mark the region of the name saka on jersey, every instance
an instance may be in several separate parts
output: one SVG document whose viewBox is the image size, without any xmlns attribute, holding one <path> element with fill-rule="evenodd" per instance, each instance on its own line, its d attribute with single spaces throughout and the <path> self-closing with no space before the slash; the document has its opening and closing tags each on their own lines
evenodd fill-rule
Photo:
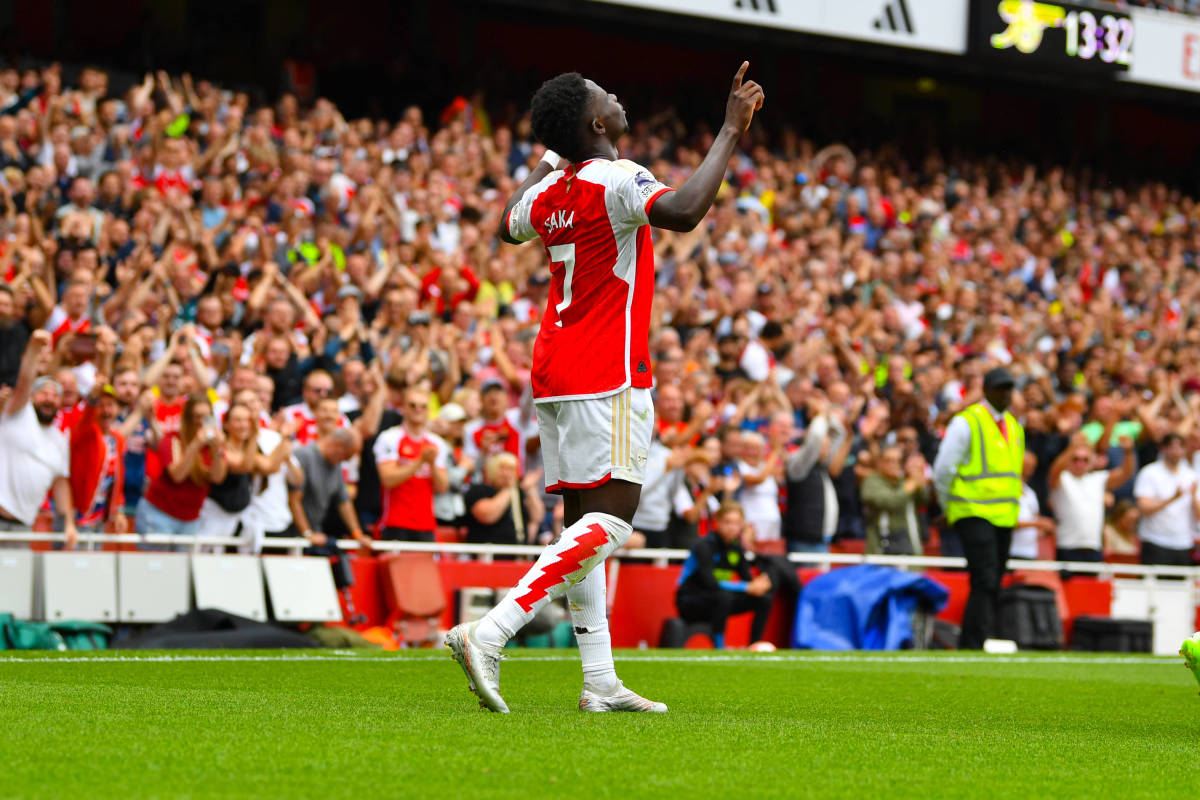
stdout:
<svg viewBox="0 0 1200 800">
<path fill-rule="evenodd" d="M 654 261 L 648 214 L 653 203 L 671 188 L 656 180 L 649 171 L 631 161 L 594 159 L 552 172 L 528 190 L 512 210 L 506 224 L 511 238 L 524 242 L 540 237 L 551 264 L 550 296 L 534 348 L 532 387 L 535 402 L 604 397 L 629 388 L 649 388 L 652 384 L 648 338 L 649 321 L 654 285 Z"/>
</svg>

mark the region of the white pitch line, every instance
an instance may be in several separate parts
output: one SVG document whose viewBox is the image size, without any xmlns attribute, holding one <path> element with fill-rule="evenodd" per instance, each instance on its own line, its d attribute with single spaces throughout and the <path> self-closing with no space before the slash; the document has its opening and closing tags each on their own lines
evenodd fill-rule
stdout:
<svg viewBox="0 0 1200 800">
<path fill-rule="evenodd" d="M 860 654 L 789 653 L 765 654 L 746 653 L 678 655 L 633 653 L 616 657 L 623 662 L 670 663 L 790 663 L 795 664 L 814 663 L 949 664 L 1065 664 L 1081 666 L 1094 665 L 1177 665 L 1179 660 L 1168 657 L 1144 656 L 1119 657 L 1025 656 L 997 656 L 975 655 L 951 656 L 895 656 Z M 374 654 L 365 658 L 351 651 L 335 651 L 327 654 L 313 655 L 288 654 L 270 655 L 124 655 L 54 656 L 37 658 L 0 656 L 0 667 L 7 663 L 66 664 L 108 663 L 287 662 L 331 662 L 392 665 L 450 659 L 448 655 L 436 651 L 412 653 L 391 657 Z M 531 655 L 513 654 L 510 663 L 531 662 L 576 662 L 579 657 L 573 653 Z"/>
</svg>

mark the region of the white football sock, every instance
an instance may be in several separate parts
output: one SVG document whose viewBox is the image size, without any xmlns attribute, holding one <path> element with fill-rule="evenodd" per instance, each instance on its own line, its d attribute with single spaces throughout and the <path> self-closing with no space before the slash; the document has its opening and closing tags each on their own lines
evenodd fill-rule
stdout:
<svg viewBox="0 0 1200 800">
<path fill-rule="evenodd" d="M 572 586 L 578 583 L 610 554 L 625 543 L 632 532 L 631 526 L 617 517 L 599 512 L 589 512 L 563 531 L 558 541 L 548 546 L 537 561 L 500 603 L 481 619 L 475 631 L 475 636 L 483 646 L 500 649 L 548 603 L 561 596 Z"/>
<path fill-rule="evenodd" d="M 606 605 L 606 571 L 600 567 L 593 570 L 579 582 L 567 590 L 568 603 L 581 657 L 585 689 L 601 695 L 613 694 L 618 685 L 612 653 Z"/>
</svg>

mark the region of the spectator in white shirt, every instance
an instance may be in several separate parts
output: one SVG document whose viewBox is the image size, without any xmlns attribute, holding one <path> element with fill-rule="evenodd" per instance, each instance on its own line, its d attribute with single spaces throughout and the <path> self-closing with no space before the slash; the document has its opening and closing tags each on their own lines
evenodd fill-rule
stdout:
<svg viewBox="0 0 1200 800">
<path fill-rule="evenodd" d="M 1035 560 L 1039 558 L 1039 541 L 1042 536 L 1054 536 L 1056 527 L 1055 522 L 1052 518 L 1042 515 L 1036 492 L 1030 487 L 1029 482 L 1036 470 L 1038 461 L 1036 455 L 1027 451 L 1024 456 L 1023 471 L 1024 488 L 1019 503 L 1018 521 L 1013 532 L 1009 558 Z"/>
<path fill-rule="evenodd" d="M 1183 437 L 1173 431 L 1164 437 L 1160 446 L 1160 459 L 1142 468 L 1134 483 L 1134 495 L 1142 516 L 1138 528 L 1138 535 L 1142 542 L 1141 559 L 1142 564 L 1161 565 L 1192 566 L 1191 551 L 1194 542 L 1197 516 L 1200 516 L 1200 499 L 1196 492 L 1196 474 L 1183 460 L 1185 453 Z"/>
<path fill-rule="evenodd" d="M 681 482 L 681 468 L 687 453 L 685 449 L 671 450 L 655 435 L 648 453 L 643 486 L 638 505 L 632 521 L 634 529 L 645 535 L 645 548 L 664 548 L 669 546 L 668 532 L 674 495 Z"/>
<path fill-rule="evenodd" d="M 1049 499 L 1058 521 L 1056 539 L 1057 559 L 1063 561 L 1098 562 L 1103 561 L 1103 531 L 1105 519 L 1106 494 L 1125 484 L 1133 475 L 1136 459 L 1133 440 L 1125 435 L 1118 441 L 1124 455 L 1120 467 L 1115 470 L 1098 469 L 1097 460 L 1099 456 L 1085 438 L 1078 436 L 1052 463 L 1048 476 Z"/>
<path fill-rule="evenodd" d="M 21 362 L 15 386 L 0 411 L 0 438 L 5 443 L 0 449 L 0 531 L 27 531 L 31 529 L 47 492 L 52 489 L 55 506 L 63 518 L 67 549 L 73 549 L 78 542 L 69 476 L 69 445 L 67 435 L 56 425 L 62 394 L 62 387 L 53 378 L 37 376 L 39 364 L 51 346 L 51 334 L 46 331 L 35 331 L 30 338 Z"/>
<path fill-rule="evenodd" d="M 782 474 L 782 462 L 778 451 L 769 451 L 765 438 L 759 433 L 747 432 L 742 434 L 742 454 L 737 466 L 742 478 L 742 487 L 738 494 L 738 500 L 742 505 L 746 521 L 754 530 L 756 543 L 780 540 L 782 520 L 779 505 L 779 480 Z"/>
</svg>

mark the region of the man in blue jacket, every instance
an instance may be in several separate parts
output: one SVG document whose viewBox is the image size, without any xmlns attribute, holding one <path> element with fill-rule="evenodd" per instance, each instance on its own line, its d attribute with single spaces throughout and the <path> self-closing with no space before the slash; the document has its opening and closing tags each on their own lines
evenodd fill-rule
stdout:
<svg viewBox="0 0 1200 800">
<path fill-rule="evenodd" d="M 676 596 L 676 605 L 681 617 L 688 622 L 706 622 L 712 627 L 715 646 L 723 648 L 726 622 L 729 616 L 749 611 L 754 611 L 750 641 L 759 641 L 762 637 L 772 603 L 774 586 L 766 573 L 753 577 L 740 541 L 746 522 L 741 506 L 735 502 L 725 502 L 718 510 L 714 519 L 714 531 L 702 539 L 693 547 L 681 573 Z"/>
</svg>

